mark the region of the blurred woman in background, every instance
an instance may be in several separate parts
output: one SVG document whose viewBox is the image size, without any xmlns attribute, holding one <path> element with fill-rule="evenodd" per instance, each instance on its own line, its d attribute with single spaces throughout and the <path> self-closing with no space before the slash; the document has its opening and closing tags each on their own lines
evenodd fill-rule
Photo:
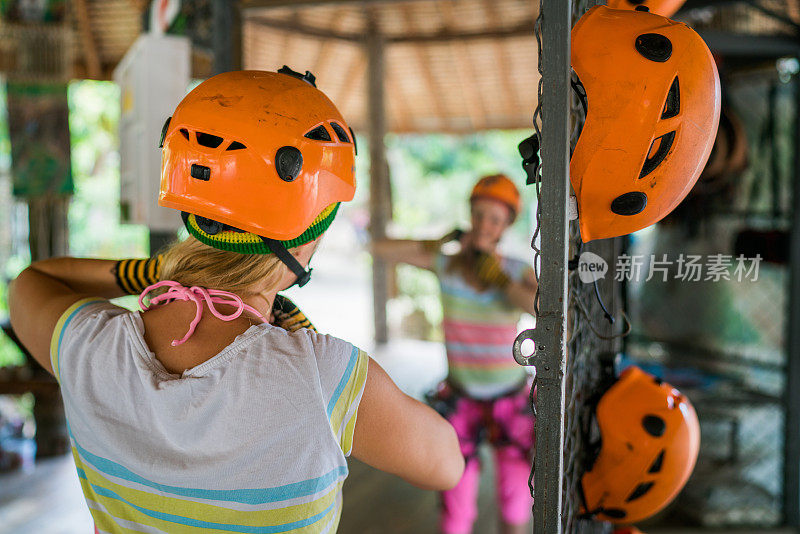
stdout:
<svg viewBox="0 0 800 534">
<path fill-rule="evenodd" d="M 465 472 L 457 486 L 442 493 L 440 528 L 445 534 L 469 533 L 477 516 L 477 498 L 480 469 L 477 446 L 486 439 L 494 448 L 497 480 L 496 493 L 504 533 L 526 533 L 532 505 L 528 481 L 530 474 L 534 419 L 529 407 L 530 382 L 526 370 L 513 360 L 512 347 L 522 311 L 532 314 L 537 282 L 531 267 L 524 262 L 499 255 L 497 247 L 504 233 L 514 221 L 521 208 L 520 195 L 512 181 L 506 175 L 490 175 L 479 179 L 470 194 L 471 228 L 466 232 L 455 231 L 436 241 L 396 240 L 386 239 L 373 244 L 373 253 L 387 261 L 406 263 L 434 272 L 439 279 L 443 311 L 443 325 L 448 363 L 448 376 L 433 399 L 433 404 L 455 427 L 466 462 Z M 454 239 L 460 240 L 461 250 L 453 256 L 442 254 L 441 244 Z"/>
</svg>

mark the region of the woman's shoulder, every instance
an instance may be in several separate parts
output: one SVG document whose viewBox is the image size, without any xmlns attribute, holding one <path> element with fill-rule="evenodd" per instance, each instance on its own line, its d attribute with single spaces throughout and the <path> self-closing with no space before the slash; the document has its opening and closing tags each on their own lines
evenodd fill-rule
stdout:
<svg viewBox="0 0 800 534">
<path fill-rule="evenodd" d="M 293 331 L 289 331 L 273 325 L 261 325 L 257 327 L 258 336 L 265 342 L 273 346 L 290 345 L 299 347 L 302 346 L 312 351 L 318 356 L 333 352 L 340 353 L 352 351 L 354 347 L 352 343 L 333 335 L 319 332 L 313 329 L 301 328 Z"/>
</svg>

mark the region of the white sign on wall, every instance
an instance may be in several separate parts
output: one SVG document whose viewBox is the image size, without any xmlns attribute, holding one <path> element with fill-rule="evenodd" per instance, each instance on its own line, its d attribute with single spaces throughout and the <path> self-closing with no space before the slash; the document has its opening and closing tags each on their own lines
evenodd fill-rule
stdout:
<svg viewBox="0 0 800 534">
<path fill-rule="evenodd" d="M 157 206 L 157 199 L 160 182 L 161 150 L 158 146 L 163 125 L 185 94 L 190 83 L 191 55 L 190 40 L 185 37 L 149 33 L 141 35 L 128 51 L 114 71 L 114 80 L 121 88 L 121 111 L 119 125 L 120 155 L 120 189 L 121 221 L 127 223 L 144 224 L 152 230 L 163 231 L 175 231 L 181 226 L 180 217 L 175 210 Z"/>
</svg>

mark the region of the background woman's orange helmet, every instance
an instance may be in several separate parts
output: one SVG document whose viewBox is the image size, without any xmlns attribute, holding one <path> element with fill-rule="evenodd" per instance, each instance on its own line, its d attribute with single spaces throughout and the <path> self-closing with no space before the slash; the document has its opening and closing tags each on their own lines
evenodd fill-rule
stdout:
<svg viewBox="0 0 800 534">
<path fill-rule="evenodd" d="M 162 133 L 163 156 L 159 204 L 198 216 L 199 221 L 209 220 L 260 236 L 284 242 L 287 248 L 301 244 L 295 241 L 317 222 L 323 212 L 343 201 L 351 201 L 355 192 L 355 138 L 337 108 L 314 84 L 314 77 L 309 73 L 303 76 L 285 67 L 278 72 L 242 71 L 223 73 L 204 81 L 181 101 Z"/>
<path fill-rule="evenodd" d="M 707 160 L 715 138 L 720 114 L 720 84 L 716 66 L 709 50 L 699 35 L 685 25 L 648 12 L 616 10 L 598 5 L 587 12 L 572 29 L 572 66 L 584 87 L 588 102 L 587 117 L 571 159 L 570 179 L 577 197 L 582 241 L 619 236 L 650 226 L 665 216 L 678 205 L 695 183 Z"/>
<path fill-rule="evenodd" d="M 659 380 L 636 367 L 631 367 L 625 370 L 599 401 L 596 411 L 596 417 L 601 436 L 600 450 L 590 470 L 583 475 L 582 482 L 585 510 L 601 519 L 621 523 L 635 522 L 653 515 L 665 507 L 682 489 L 692 472 L 699 452 L 700 430 L 696 414 L 689 400 L 670 385 Z"/>
<path fill-rule="evenodd" d="M 608 8 L 633 10 L 640 6 L 644 6 L 648 8 L 650 12 L 666 17 L 669 17 L 676 13 L 686 0 L 609 0 L 607 3 Z"/>
<path fill-rule="evenodd" d="M 512 222 L 520 212 L 521 206 L 521 200 L 519 191 L 511 179 L 507 176 L 503 174 L 498 174 L 494 175 L 488 175 L 480 178 L 473 188 L 470 197 L 470 202 L 478 198 L 482 198 L 491 199 L 502 203 L 509 207 L 512 212 Z"/>
</svg>

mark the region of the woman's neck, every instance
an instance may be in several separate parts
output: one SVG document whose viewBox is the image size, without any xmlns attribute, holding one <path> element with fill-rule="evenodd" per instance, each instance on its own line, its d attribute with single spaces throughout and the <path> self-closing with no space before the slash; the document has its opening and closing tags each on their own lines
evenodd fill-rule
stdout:
<svg viewBox="0 0 800 534">
<path fill-rule="evenodd" d="M 263 317 L 269 321 L 272 321 L 272 308 L 278 290 L 271 290 L 269 291 L 263 291 L 259 293 L 241 297 L 244 303 L 256 309 Z"/>
</svg>

